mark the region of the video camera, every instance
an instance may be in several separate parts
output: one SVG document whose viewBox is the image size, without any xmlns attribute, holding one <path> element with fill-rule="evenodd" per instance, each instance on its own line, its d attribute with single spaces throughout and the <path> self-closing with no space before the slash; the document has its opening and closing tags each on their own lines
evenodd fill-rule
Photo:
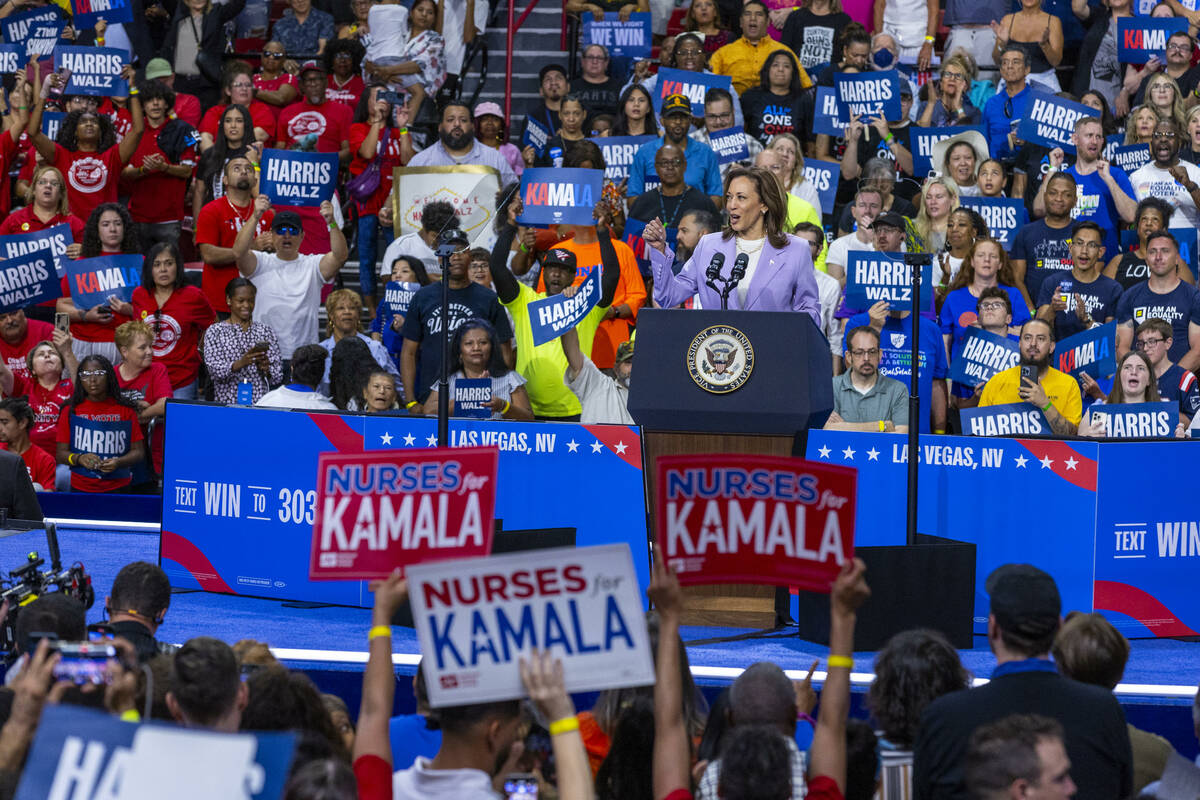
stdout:
<svg viewBox="0 0 1200 800">
<path fill-rule="evenodd" d="M 15 520 L 4 520 L 0 514 L 0 524 L 10 529 L 7 535 L 40 527 L 45 531 L 50 561 L 49 569 L 43 569 L 47 563 L 36 550 L 27 555 L 25 564 L 0 578 L 0 603 L 8 602 L 8 612 L 0 622 L 0 649 L 6 652 L 10 659 L 16 651 L 16 623 L 22 608 L 40 596 L 55 591 L 63 592 L 79 601 L 88 610 L 93 605 L 95 597 L 91 579 L 79 561 L 66 568 L 62 565 L 55 524 L 51 522 L 26 524 Z"/>
</svg>

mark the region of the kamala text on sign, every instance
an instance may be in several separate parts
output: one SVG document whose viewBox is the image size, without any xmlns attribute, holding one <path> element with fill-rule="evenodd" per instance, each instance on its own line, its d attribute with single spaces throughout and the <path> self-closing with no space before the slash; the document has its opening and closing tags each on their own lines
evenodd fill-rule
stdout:
<svg viewBox="0 0 1200 800">
<path fill-rule="evenodd" d="M 1189 21 L 1182 17 L 1159 18 L 1143 17 L 1118 17 L 1117 22 L 1117 55 L 1119 63 L 1144 64 L 1154 57 L 1165 62 L 1165 52 L 1168 39 L 1176 33 L 1188 34 Z"/>
<path fill-rule="evenodd" d="M 523 206 L 523 213 L 518 223 L 538 225 L 567 224 L 589 225 L 594 223 L 593 212 L 595 203 L 599 201 L 603 175 L 600 170 L 577 169 L 529 168 L 524 171 L 521 177 L 520 194 Z"/>
<path fill-rule="evenodd" d="M 725 454 L 660 457 L 657 464 L 658 507 L 657 538 L 661 553 L 678 573 L 681 584 L 732 583 L 761 583 L 799 586 L 809 591 L 828 591 L 842 564 L 852 557 L 857 474 L 854 470 L 785 457 Z"/>
<path fill-rule="evenodd" d="M 143 257 L 138 255 L 114 255 L 68 261 L 65 266 L 71 296 L 78 309 L 87 310 L 106 303 L 113 297 L 125 302 L 130 302 L 135 288 L 140 285 Z"/>
<path fill-rule="evenodd" d="M 491 446 L 473 448 L 452 448 L 381 453 L 322 453 L 318 461 L 317 512 L 313 532 L 310 579 L 320 580 L 385 578 L 394 568 L 428 560 L 477 556 L 491 552 L 498 448 Z"/>
<path fill-rule="evenodd" d="M 660 113 L 663 99 L 672 94 L 683 94 L 688 98 L 692 106 L 693 117 L 704 117 L 704 97 L 709 89 L 720 88 L 728 91 L 733 87 L 730 76 L 717 75 L 667 68 L 658 71 L 657 90 L 652 97 L 655 111 Z"/>
<path fill-rule="evenodd" d="M 1097 379 L 1110 377 L 1116 371 L 1115 348 L 1116 322 L 1110 322 L 1064 339 L 1056 344 L 1054 352 L 1054 366 L 1061 371 L 1068 373 L 1077 378 L 1085 372 Z"/>
</svg>

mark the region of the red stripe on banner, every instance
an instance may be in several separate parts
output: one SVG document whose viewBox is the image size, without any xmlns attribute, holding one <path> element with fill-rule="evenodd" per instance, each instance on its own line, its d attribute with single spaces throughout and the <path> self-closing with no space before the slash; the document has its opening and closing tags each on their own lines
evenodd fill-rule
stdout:
<svg viewBox="0 0 1200 800">
<path fill-rule="evenodd" d="M 1197 633 L 1177 618 L 1170 610 L 1151 594 L 1140 588 L 1119 582 L 1096 580 L 1093 585 L 1093 606 L 1097 610 L 1118 612 L 1137 620 L 1159 637 L 1195 636 Z"/>
<path fill-rule="evenodd" d="M 189 540 L 178 534 L 163 530 L 161 534 L 161 552 L 162 558 L 171 560 L 181 565 L 193 576 L 204 591 L 238 594 L 220 576 L 215 568 L 200 549 Z"/>
<path fill-rule="evenodd" d="M 1095 492 L 1097 484 L 1097 462 L 1081 454 L 1066 442 L 1053 440 L 1031 440 L 1019 439 L 1019 443 L 1023 446 L 1040 462 L 1036 469 L 1049 469 L 1062 478 L 1080 488 Z M 1030 463 L 1029 468 L 1034 468 L 1034 464 Z"/>
<path fill-rule="evenodd" d="M 587 430 L 602 444 L 628 464 L 638 470 L 642 470 L 642 454 L 640 442 L 640 437 L 635 428 L 613 425 L 583 425 Z"/>
<path fill-rule="evenodd" d="M 355 431 L 341 415 L 329 414 L 311 413 L 307 415 L 327 438 L 337 451 L 347 453 L 364 452 L 365 448 L 363 435 Z"/>
</svg>

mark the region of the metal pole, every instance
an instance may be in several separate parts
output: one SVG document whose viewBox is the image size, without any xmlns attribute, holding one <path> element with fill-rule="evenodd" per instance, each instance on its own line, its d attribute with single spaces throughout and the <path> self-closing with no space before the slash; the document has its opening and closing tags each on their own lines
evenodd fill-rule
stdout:
<svg viewBox="0 0 1200 800">
<path fill-rule="evenodd" d="M 906 544 L 911 546 L 916 543 L 918 509 L 919 440 L 920 418 L 919 381 L 920 363 L 920 344 L 919 340 L 921 268 L 926 263 L 932 263 L 929 254 L 914 254 L 904 257 L 910 269 L 912 308 L 909 317 L 911 325 L 910 342 L 911 367 L 910 372 L 909 422 L 907 448 L 907 503 Z"/>
<path fill-rule="evenodd" d="M 439 447 L 444 448 L 449 447 L 448 426 L 450 402 L 448 381 L 451 358 L 451 346 L 449 328 L 449 310 L 448 287 L 450 264 L 450 257 L 446 255 L 438 255 L 442 272 L 441 287 L 441 368 L 439 377 L 438 418 L 437 434 Z"/>
</svg>

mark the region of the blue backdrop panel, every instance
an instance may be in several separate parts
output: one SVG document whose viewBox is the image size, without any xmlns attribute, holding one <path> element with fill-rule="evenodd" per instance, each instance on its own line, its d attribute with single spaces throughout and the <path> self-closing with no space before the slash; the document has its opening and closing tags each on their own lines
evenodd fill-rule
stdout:
<svg viewBox="0 0 1200 800">
<path fill-rule="evenodd" d="M 318 456 L 321 452 L 421 448 L 436 444 L 436 420 L 403 416 L 372 416 L 228 407 L 172 402 L 168 406 L 160 562 L 176 587 L 289 600 L 369 606 L 372 599 L 362 582 L 310 582 L 308 576 Z M 629 544 L 643 589 L 649 584 L 647 521 L 640 431 L 635 427 L 620 426 L 451 420 L 452 446 L 495 444 L 500 447 L 496 514 L 506 530 L 575 527 L 579 546 L 625 541 Z"/>
</svg>

